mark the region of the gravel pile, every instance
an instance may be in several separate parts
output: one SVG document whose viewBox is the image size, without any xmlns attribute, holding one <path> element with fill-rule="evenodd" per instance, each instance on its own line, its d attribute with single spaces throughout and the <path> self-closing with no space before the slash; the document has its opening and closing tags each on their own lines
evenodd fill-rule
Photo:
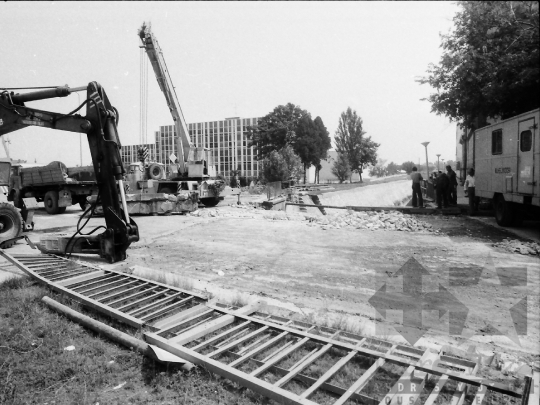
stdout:
<svg viewBox="0 0 540 405">
<path fill-rule="evenodd" d="M 533 242 L 525 242 L 509 238 L 505 238 L 502 242 L 495 243 L 491 246 L 502 248 L 510 252 L 519 253 L 523 255 L 540 255 L 540 244 Z"/>
<path fill-rule="evenodd" d="M 310 222 L 320 225 L 324 229 L 332 229 L 349 228 L 367 230 L 393 230 L 409 232 L 439 232 L 439 230 L 435 230 L 431 224 L 421 221 L 410 215 L 395 211 L 384 211 L 376 212 L 372 211 L 364 212 L 347 211 L 337 214 L 330 214 L 326 216 L 309 217 Z"/>
<path fill-rule="evenodd" d="M 439 232 L 430 224 L 419 220 L 412 216 L 395 211 L 383 212 L 385 211 L 375 212 L 371 211 L 367 212 L 343 211 L 336 214 L 332 213 L 325 216 L 321 215 L 311 215 L 300 213 L 286 213 L 282 211 L 269 211 L 258 208 L 252 205 L 238 205 L 235 210 L 204 209 L 195 211 L 187 215 L 206 218 L 213 217 L 254 218 L 262 218 L 272 221 L 304 221 L 308 222 L 310 226 L 319 226 L 323 229 L 339 229 L 343 228 L 367 230 L 393 230 L 409 232 Z"/>
</svg>

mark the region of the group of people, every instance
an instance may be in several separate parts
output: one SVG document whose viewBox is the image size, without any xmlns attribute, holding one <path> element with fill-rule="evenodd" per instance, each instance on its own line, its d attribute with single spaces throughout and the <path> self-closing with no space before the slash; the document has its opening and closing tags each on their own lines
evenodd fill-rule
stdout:
<svg viewBox="0 0 540 405">
<path fill-rule="evenodd" d="M 430 177 L 433 183 L 435 189 L 437 206 L 439 209 L 457 205 L 457 185 L 458 187 L 457 175 L 450 165 L 446 165 L 446 172 L 438 171 L 433 172 Z M 422 175 L 418 172 L 416 167 L 413 167 L 411 175 L 413 192 L 412 201 L 412 207 L 424 207 L 421 187 Z"/>
</svg>

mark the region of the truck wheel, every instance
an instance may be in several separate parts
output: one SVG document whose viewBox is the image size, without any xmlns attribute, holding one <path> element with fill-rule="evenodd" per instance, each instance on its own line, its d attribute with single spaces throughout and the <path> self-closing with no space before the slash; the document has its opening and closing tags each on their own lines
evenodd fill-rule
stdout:
<svg viewBox="0 0 540 405">
<path fill-rule="evenodd" d="M 88 205 L 88 202 L 85 197 L 84 200 L 80 200 L 79 203 L 79 205 L 82 211 L 85 211 L 87 209 Z"/>
<path fill-rule="evenodd" d="M 513 213 L 512 226 L 518 227 L 522 226 L 522 225 L 524 218 L 523 208 L 518 204 L 513 202 L 512 207 Z"/>
<path fill-rule="evenodd" d="M 151 164 L 149 168 L 149 177 L 154 180 L 158 180 L 162 179 L 164 173 L 163 168 L 163 167 L 157 164 Z"/>
<path fill-rule="evenodd" d="M 58 199 L 59 199 L 57 191 L 49 191 L 45 194 L 44 199 L 44 205 L 47 213 L 51 215 L 54 215 L 59 213 L 60 212 L 60 208 L 58 206 Z"/>
<path fill-rule="evenodd" d="M 207 207 L 212 207 L 216 206 L 220 202 L 220 198 L 218 197 L 211 197 L 207 198 L 202 198 L 200 199 L 201 203 Z"/>
<path fill-rule="evenodd" d="M 68 207 L 59 207 L 58 209 L 58 213 L 60 214 L 65 212 L 67 208 Z"/>
<path fill-rule="evenodd" d="M 166 187 L 163 188 L 158 191 L 161 193 L 169 194 L 172 194 L 172 192 L 170 188 Z"/>
<path fill-rule="evenodd" d="M 495 204 L 495 215 L 497 223 L 501 226 L 508 226 L 512 224 L 513 218 L 513 208 L 512 204 L 506 201 L 502 195 L 496 199 Z"/>
<path fill-rule="evenodd" d="M 21 235 L 23 231 L 23 220 L 19 210 L 12 205 L 8 203 L 0 203 L 0 242 L 17 237 Z M 8 248 L 12 246 L 17 242 L 15 240 L 4 245 L 4 248 Z"/>
</svg>

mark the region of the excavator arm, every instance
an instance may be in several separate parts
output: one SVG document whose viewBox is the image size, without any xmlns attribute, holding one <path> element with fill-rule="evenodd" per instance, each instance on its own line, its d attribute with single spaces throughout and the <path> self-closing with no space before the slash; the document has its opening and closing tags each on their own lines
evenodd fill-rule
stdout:
<svg viewBox="0 0 540 405">
<path fill-rule="evenodd" d="M 126 259 L 126 249 L 131 243 L 139 240 L 138 227 L 129 216 L 124 193 L 123 180 L 124 170 L 120 153 L 121 145 L 117 131 L 118 111 L 111 105 L 103 88 L 96 82 L 90 82 L 86 88 L 87 97 L 83 104 L 72 113 L 64 114 L 33 109 L 25 106 L 25 102 L 67 96 L 75 91 L 80 91 L 85 88 L 60 87 L 21 94 L 16 94 L 0 89 L 0 136 L 30 126 L 35 126 L 79 133 L 86 133 L 92 158 L 101 204 L 103 208 L 106 226 L 104 232 L 98 235 L 79 235 L 57 241 L 59 246 L 63 246 L 65 252 L 96 253 L 112 263 Z M 74 114 L 86 104 L 86 117 Z M 119 201 L 118 193 L 120 193 L 122 206 Z"/>
</svg>

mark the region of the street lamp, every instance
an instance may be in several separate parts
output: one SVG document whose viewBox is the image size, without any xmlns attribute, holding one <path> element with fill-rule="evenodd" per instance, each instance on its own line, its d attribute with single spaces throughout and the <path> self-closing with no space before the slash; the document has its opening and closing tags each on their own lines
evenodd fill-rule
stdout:
<svg viewBox="0 0 540 405">
<path fill-rule="evenodd" d="M 441 155 L 442 154 L 438 154 L 436 155 L 438 159 L 437 164 L 437 171 L 438 171 L 440 170 L 439 165 L 439 158 Z"/>
<path fill-rule="evenodd" d="M 426 181 L 429 177 L 429 169 L 428 158 L 427 147 L 430 142 L 422 142 L 424 143 L 420 143 L 425 147 L 426 159 Z"/>
</svg>

